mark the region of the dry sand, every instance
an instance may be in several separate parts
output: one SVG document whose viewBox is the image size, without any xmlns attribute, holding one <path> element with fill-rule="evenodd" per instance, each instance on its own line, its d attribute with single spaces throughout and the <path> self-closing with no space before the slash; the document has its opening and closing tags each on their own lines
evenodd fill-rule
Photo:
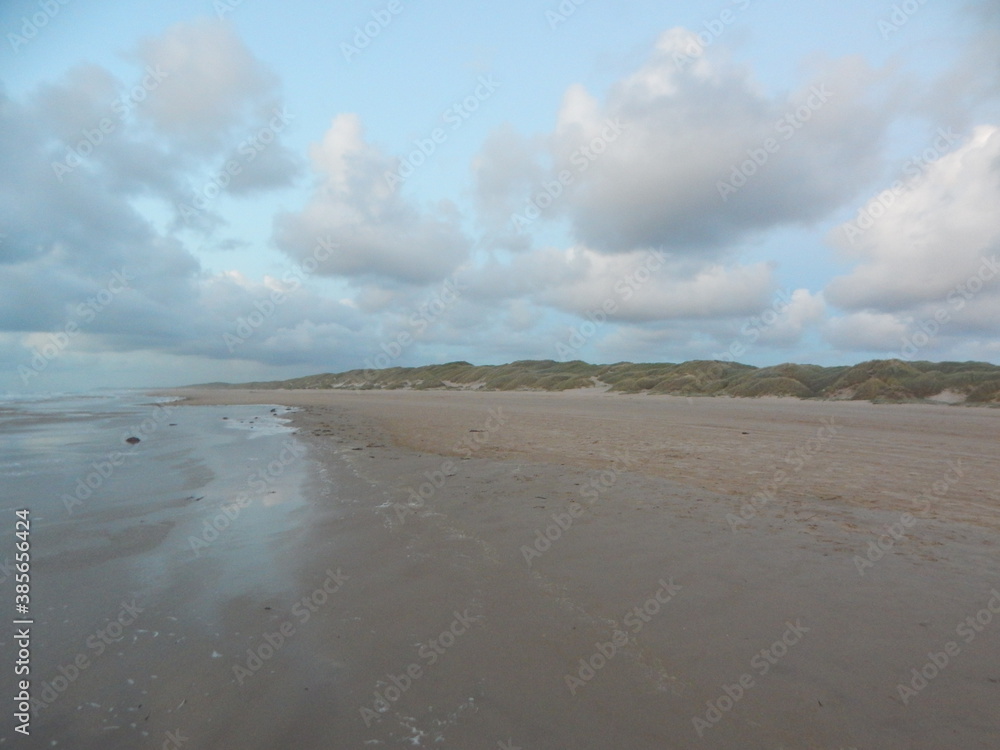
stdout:
<svg viewBox="0 0 1000 750">
<path fill-rule="evenodd" d="M 781 750 L 997 748 L 1000 744 L 1000 557 L 1000 410 L 947 406 L 630 396 L 591 392 L 543 393 L 186 390 L 174 391 L 194 404 L 261 403 L 303 407 L 294 420 L 318 464 L 317 485 L 333 482 L 335 494 L 320 493 L 293 550 L 302 581 L 320 580 L 332 564 L 350 577 L 307 635 L 274 657 L 265 670 L 203 708 L 216 730 L 210 747 L 311 747 L 582 748 L 766 748 Z M 271 602 L 274 628 L 303 592 L 288 591 L 288 602 Z"/>
</svg>

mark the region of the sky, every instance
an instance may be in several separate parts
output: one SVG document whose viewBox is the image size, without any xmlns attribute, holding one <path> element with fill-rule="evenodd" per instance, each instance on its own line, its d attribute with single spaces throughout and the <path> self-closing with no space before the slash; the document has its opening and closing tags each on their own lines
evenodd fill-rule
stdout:
<svg viewBox="0 0 1000 750">
<path fill-rule="evenodd" d="M 677 3 L 592 0 L 418 3 L 407 0 L 342 4 L 245 0 L 109 3 L 92 0 L 4 0 L 0 16 L 0 394 L 280 379 L 318 373 L 464 360 L 485 365 L 528 359 L 669 362 L 711 358 L 762 366 L 791 362 L 837 365 L 891 357 L 907 360 L 1000 360 L 1000 3 L 933 0 L 815 4 L 750 0 Z"/>
</svg>

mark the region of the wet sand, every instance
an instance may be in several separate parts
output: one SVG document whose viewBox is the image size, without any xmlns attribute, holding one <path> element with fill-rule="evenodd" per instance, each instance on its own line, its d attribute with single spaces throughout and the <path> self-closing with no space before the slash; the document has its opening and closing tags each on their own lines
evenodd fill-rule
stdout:
<svg viewBox="0 0 1000 750">
<path fill-rule="evenodd" d="M 174 747 L 171 736 L 190 738 L 181 747 L 212 747 L 210 712 L 202 713 L 215 694 L 230 694 L 231 670 L 226 663 L 244 638 L 256 636 L 259 599 L 300 587 L 283 541 L 299 534 L 304 512 L 317 498 L 301 494 L 307 480 L 306 448 L 263 407 L 210 407 L 193 409 L 146 403 L 139 397 L 106 409 L 96 397 L 88 415 L 43 417 L 4 431 L 4 440 L 23 444 L 18 454 L 7 444 L 8 467 L 28 460 L 23 471 L 8 473 L 4 500 L 11 518 L 13 503 L 30 508 L 31 615 L 29 676 L 32 702 L 30 737 L 16 732 L 12 711 L 0 717 L 0 747 L 106 750 Z M 14 626 L 0 636 L 0 653 L 9 658 L 0 681 L 5 696 L 14 697 Z M 4 588 L 13 604 L 13 544 L 1 554 Z M 140 442 L 131 446 L 123 438 L 141 434 Z"/>
<path fill-rule="evenodd" d="M 159 677 L 176 693 L 196 697 L 171 715 L 195 748 L 346 747 L 549 748 L 766 748 L 777 750 L 996 748 L 1000 742 L 1000 562 L 997 533 L 1000 528 L 1000 410 L 937 406 L 876 406 L 864 403 L 625 396 L 597 393 L 362 392 L 183 390 L 189 404 L 282 404 L 302 408 L 292 418 L 309 450 L 308 503 L 281 535 L 256 540 L 287 574 L 285 587 L 232 592 L 216 588 L 220 632 L 240 634 L 208 660 L 205 649 L 177 643 Z M 268 574 L 248 566 L 242 581 Z M 185 585 L 202 592 L 205 584 L 192 577 Z"/>
</svg>

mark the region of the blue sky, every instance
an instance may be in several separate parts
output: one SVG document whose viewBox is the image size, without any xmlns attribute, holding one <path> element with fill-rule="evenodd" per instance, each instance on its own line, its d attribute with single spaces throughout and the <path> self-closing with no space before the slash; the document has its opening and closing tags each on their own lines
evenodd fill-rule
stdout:
<svg viewBox="0 0 1000 750">
<path fill-rule="evenodd" d="M 487 364 L 526 358 L 653 361 L 729 358 L 759 366 L 787 361 L 839 364 L 884 357 L 1000 361 L 1000 286 L 993 258 L 1000 249 L 1000 15 L 993 4 L 956 2 L 801 4 L 743 0 L 695 3 L 511 2 L 506 4 L 381 2 L 332 7 L 322 2 L 113 3 L 6 2 L 1 10 L 0 95 L 4 97 L 0 184 L 6 209 L 0 216 L 0 391 L 37 391 L 281 378 L 325 371 L 461 359 Z"/>
</svg>

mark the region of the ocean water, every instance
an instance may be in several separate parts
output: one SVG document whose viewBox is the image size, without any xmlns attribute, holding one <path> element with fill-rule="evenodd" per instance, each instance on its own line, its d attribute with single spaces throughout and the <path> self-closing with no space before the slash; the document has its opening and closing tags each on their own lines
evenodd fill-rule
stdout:
<svg viewBox="0 0 1000 750">
<path fill-rule="evenodd" d="M 255 507 L 276 507 L 285 512 L 299 503 L 298 484 L 304 447 L 295 440 L 288 418 L 290 408 L 274 406 L 188 407 L 167 399 L 126 392 L 0 398 L 0 484 L 3 488 L 2 511 L 29 508 L 34 531 L 42 535 L 57 530 L 70 537 L 86 527 L 121 519 L 126 512 L 141 515 L 147 524 L 164 516 L 162 511 L 188 498 L 207 509 L 239 502 L 242 517 L 251 517 Z M 50 550 L 38 549 L 41 558 L 68 545 L 63 541 Z M 242 524 L 244 535 L 255 531 Z M 186 544 L 193 551 L 199 545 Z"/>
<path fill-rule="evenodd" d="M 193 649 L 210 661 L 234 635 L 227 631 L 225 604 L 240 598 L 265 598 L 292 585 L 288 540 L 307 509 L 305 489 L 310 472 L 307 452 L 289 424 L 289 409 L 279 406 L 183 406 L 166 399 L 125 391 L 0 398 L 0 606 L 15 619 L 15 523 L 18 509 L 30 512 L 31 590 L 28 618 L 32 619 L 30 679 L 35 707 L 31 739 L 68 747 L 91 746 L 83 737 L 107 737 L 106 747 L 145 745 L 157 738 L 136 717 L 156 692 L 156 680 L 170 670 L 170 654 Z M 19 744 L 7 709 L 0 718 L 0 745 Z M 2 666 L 4 695 L 14 696 L 13 668 L 6 657 Z M 0 651 L 6 655 L 16 652 L 9 627 L 0 632 Z M 108 625 L 126 620 L 122 632 L 107 636 Z M 74 673 L 73 666 L 81 657 L 87 667 Z"/>
</svg>

